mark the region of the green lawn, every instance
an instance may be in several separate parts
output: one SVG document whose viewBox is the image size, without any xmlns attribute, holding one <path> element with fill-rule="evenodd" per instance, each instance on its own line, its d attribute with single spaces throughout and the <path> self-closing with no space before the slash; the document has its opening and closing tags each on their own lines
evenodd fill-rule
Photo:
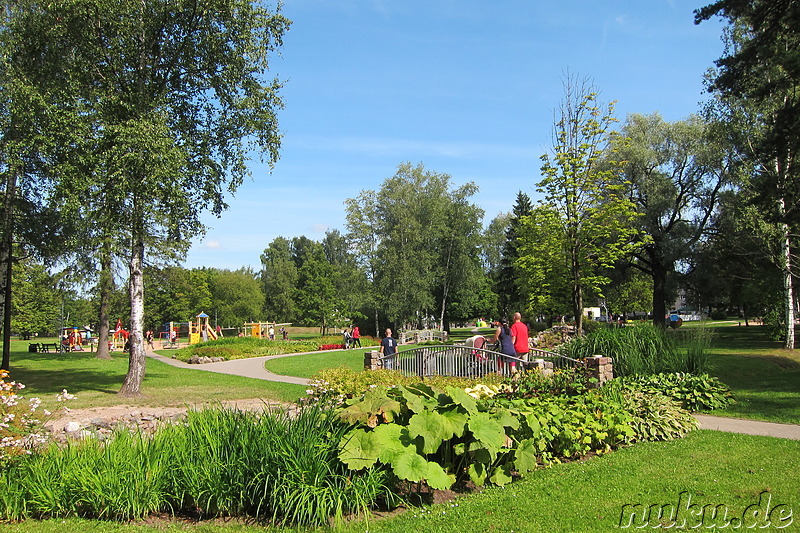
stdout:
<svg viewBox="0 0 800 533">
<path fill-rule="evenodd" d="M 679 501 L 702 506 L 726 506 L 729 518 L 739 518 L 750 505 L 758 506 L 762 492 L 769 491 L 771 508 L 784 505 L 771 515 L 775 528 L 781 511 L 791 510 L 793 523 L 783 530 L 795 532 L 800 524 L 800 473 L 796 467 L 800 446 L 798 441 L 697 430 L 679 441 L 641 444 L 606 455 L 541 470 L 504 488 L 488 488 L 481 493 L 428 507 L 411 509 L 391 518 L 348 524 L 344 532 L 426 532 L 481 533 L 491 531 L 540 532 L 613 531 L 633 517 L 633 526 L 642 525 L 645 515 L 631 515 L 629 505 L 678 506 Z M 67 520 L 32 521 L 5 526 L 5 530 L 21 533 L 50 533 L 185 531 L 200 533 L 262 532 L 277 530 L 240 522 L 193 524 L 173 522 L 134 526 L 97 521 Z M 685 509 L 677 516 L 688 518 L 686 530 L 695 524 Z M 703 526 L 714 523 L 709 517 Z M 276 531 L 298 531 L 289 528 Z M 653 517 L 649 525 L 658 523 Z"/>
<path fill-rule="evenodd" d="M 733 389 L 737 402 L 722 411 L 713 411 L 715 415 L 737 417 L 778 422 L 800 424 L 800 351 L 789 352 L 783 349 L 780 342 L 770 340 L 762 326 L 738 326 L 738 321 L 724 325 L 714 326 L 712 373 Z"/>
<path fill-rule="evenodd" d="M 144 397 L 135 399 L 120 398 L 117 394 L 128 368 L 128 357 L 120 352 L 113 353 L 111 360 L 98 360 L 92 353 L 80 352 L 61 354 L 52 353 L 48 354 L 27 353 L 28 341 L 12 341 L 11 366 L 11 379 L 25 384 L 24 397 L 40 396 L 46 409 L 56 407 L 54 396 L 64 388 L 78 397 L 68 405 L 72 408 L 95 407 L 122 404 L 138 406 L 177 406 L 209 401 L 260 398 L 272 400 L 293 401 L 305 395 L 305 386 L 279 383 L 190 369 L 177 368 L 148 357 L 146 374 L 142 387 Z"/>
</svg>

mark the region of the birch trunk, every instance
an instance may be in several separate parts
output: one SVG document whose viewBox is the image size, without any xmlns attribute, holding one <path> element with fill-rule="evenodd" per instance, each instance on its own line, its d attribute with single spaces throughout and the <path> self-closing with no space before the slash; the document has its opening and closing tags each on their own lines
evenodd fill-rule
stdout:
<svg viewBox="0 0 800 533">
<path fill-rule="evenodd" d="M 141 387 L 145 374 L 146 358 L 143 340 L 144 304 L 143 262 L 144 250 L 144 243 L 141 235 L 134 238 L 129 268 L 130 272 L 129 291 L 131 307 L 130 326 L 130 335 L 129 368 L 122 386 L 118 394 L 125 397 L 141 397 Z"/>
</svg>

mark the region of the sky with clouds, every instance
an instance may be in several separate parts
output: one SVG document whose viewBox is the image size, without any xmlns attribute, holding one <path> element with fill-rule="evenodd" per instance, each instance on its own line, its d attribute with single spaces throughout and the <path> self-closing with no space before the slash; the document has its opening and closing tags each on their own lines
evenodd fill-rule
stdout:
<svg viewBox="0 0 800 533">
<path fill-rule="evenodd" d="M 184 266 L 236 269 L 247 265 L 260 270 L 260 254 L 275 237 L 305 236 L 320 241 L 328 228 L 346 232 L 344 202 L 366 189 L 377 190 L 402 162 L 422 163 L 430 171 L 449 174 L 455 187 L 472 180 L 480 189 L 472 200 L 485 211 L 484 225 L 500 213 L 510 211 L 520 189 L 536 200 L 535 184 L 540 180 L 540 157 L 550 146 L 554 111 L 562 100 L 564 74 L 590 78 L 602 101 L 616 101 L 616 116 L 623 122 L 627 114 L 660 112 L 667 120 L 676 121 L 698 111 L 704 99 L 703 75 L 723 51 L 720 21 L 693 24 L 693 10 L 710 2 L 675 0 L 496 0 L 284 0 L 283 14 L 293 21 L 280 55 L 272 59 L 271 73 L 286 82 L 282 94 L 286 108 L 278 114 L 283 138 L 280 159 L 273 170 L 255 160 L 251 166 L 252 176 L 228 201 L 230 208 L 220 218 L 206 217 L 207 235 L 195 238 Z"/>
</svg>

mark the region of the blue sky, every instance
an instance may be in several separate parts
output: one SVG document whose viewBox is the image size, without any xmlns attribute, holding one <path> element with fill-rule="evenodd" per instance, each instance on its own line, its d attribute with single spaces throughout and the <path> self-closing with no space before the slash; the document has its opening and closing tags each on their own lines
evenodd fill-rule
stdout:
<svg viewBox="0 0 800 533">
<path fill-rule="evenodd" d="M 660 112 L 666 120 L 679 120 L 699 110 L 699 102 L 707 98 L 703 91 L 703 74 L 722 53 L 721 22 L 693 23 L 693 10 L 710 2 L 675 0 L 496 0 L 286 0 L 282 12 L 293 21 L 280 56 L 273 58 L 270 71 L 284 81 L 285 108 L 279 116 L 283 139 L 280 159 L 272 172 L 256 160 L 251 166 L 252 176 L 228 202 L 231 208 L 219 218 L 205 217 L 209 230 L 203 238 L 196 238 L 184 264 L 188 268 L 204 266 L 233 269 L 248 265 L 260 270 L 260 254 L 274 238 L 304 235 L 318 241 L 327 229 L 345 230 L 344 201 L 365 189 L 378 189 L 402 162 L 423 163 L 427 169 L 451 175 L 454 186 L 473 180 L 481 189 L 472 200 L 485 211 L 484 225 L 500 213 L 510 211 L 520 189 L 536 200 L 535 185 L 540 180 L 540 157 L 550 146 L 554 111 L 562 100 L 564 72 L 591 79 L 602 101 L 616 100 L 616 115 L 622 122 L 627 114 Z"/>
</svg>

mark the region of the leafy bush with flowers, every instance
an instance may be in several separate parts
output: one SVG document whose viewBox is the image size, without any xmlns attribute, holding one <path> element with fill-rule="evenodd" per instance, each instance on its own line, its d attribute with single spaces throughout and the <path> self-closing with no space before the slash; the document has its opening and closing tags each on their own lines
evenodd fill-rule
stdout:
<svg viewBox="0 0 800 533">
<path fill-rule="evenodd" d="M 30 454 L 35 447 L 46 442 L 46 436 L 42 431 L 43 424 L 51 414 L 48 410 L 41 410 L 43 418 L 39 418 L 40 399 L 36 397 L 28 398 L 26 403 L 24 397 L 18 393 L 26 386 L 19 382 L 7 380 L 9 373 L 5 370 L 0 370 L 0 466 L 18 456 Z M 76 398 L 65 389 L 55 397 L 60 403 Z"/>
</svg>

